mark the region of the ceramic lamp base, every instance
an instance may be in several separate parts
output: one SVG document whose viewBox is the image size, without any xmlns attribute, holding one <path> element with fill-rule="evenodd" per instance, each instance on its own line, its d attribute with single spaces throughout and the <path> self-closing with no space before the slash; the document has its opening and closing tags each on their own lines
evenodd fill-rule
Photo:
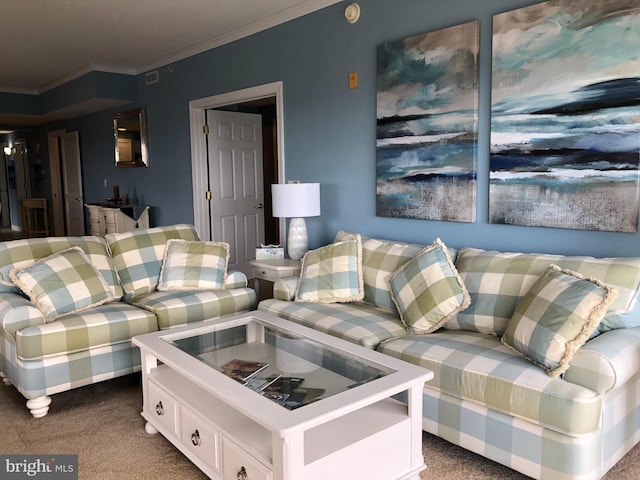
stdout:
<svg viewBox="0 0 640 480">
<path fill-rule="evenodd" d="M 306 225 L 304 218 L 291 218 L 290 220 L 287 241 L 287 251 L 290 258 L 294 260 L 300 260 L 308 250 L 308 237 Z"/>
</svg>

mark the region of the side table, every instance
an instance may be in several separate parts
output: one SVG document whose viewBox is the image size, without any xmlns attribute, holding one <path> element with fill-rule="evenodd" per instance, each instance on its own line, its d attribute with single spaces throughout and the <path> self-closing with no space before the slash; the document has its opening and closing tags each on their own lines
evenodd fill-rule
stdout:
<svg viewBox="0 0 640 480">
<path fill-rule="evenodd" d="M 278 279 L 288 276 L 295 276 L 300 274 L 301 268 L 301 262 L 297 260 L 287 259 L 262 259 L 258 260 L 254 259 L 249 262 L 253 267 L 255 280 L 254 285 L 258 299 L 260 299 L 259 284 L 259 280 L 265 280 L 270 282 L 274 282 Z"/>
</svg>

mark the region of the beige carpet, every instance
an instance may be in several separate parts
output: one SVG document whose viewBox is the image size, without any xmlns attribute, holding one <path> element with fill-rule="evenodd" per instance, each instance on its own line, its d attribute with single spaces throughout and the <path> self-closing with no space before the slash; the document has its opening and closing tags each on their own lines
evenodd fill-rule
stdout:
<svg viewBox="0 0 640 480">
<path fill-rule="evenodd" d="M 13 387 L 0 384 L 0 454 L 79 454 L 79 478 L 90 480 L 146 479 L 161 480 L 206 479 L 207 477 L 195 467 L 176 449 L 160 435 L 149 435 L 144 432 L 144 421 L 140 414 L 142 404 L 139 374 L 125 377 L 55 395 L 48 415 L 40 419 L 33 419 L 25 406 L 25 400 Z M 429 468 L 421 475 L 421 479 L 467 479 L 516 480 L 529 478 L 428 434 L 423 434 L 425 457 Z M 607 474 L 606 479 L 637 479 L 640 468 L 640 447 L 636 446 L 626 457 Z"/>
</svg>

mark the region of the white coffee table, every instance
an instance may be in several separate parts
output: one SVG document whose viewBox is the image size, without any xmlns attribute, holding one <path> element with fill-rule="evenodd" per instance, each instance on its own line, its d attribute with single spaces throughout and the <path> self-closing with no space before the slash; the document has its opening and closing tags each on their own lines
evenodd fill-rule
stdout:
<svg viewBox="0 0 640 480">
<path fill-rule="evenodd" d="M 133 337 L 133 343 L 141 348 L 143 383 L 143 416 L 147 421 L 145 428 L 148 433 L 160 432 L 211 478 L 229 480 L 375 480 L 417 479 L 425 467 L 422 451 L 422 393 L 425 382 L 433 378 L 433 372 L 262 312 L 249 312 L 169 330 Z M 281 389 L 269 395 L 273 398 L 291 393 L 285 406 L 223 373 L 221 367 L 233 359 L 269 364 L 254 378 L 276 372 L 289 379 L 294 377 L 305 379 L 295 390 Z M 311 403 L 303 404 L 312 393 L 322 396 Z M 407 403 L 402 403 L 391 396 L 404 393 Z"/>
</svg>

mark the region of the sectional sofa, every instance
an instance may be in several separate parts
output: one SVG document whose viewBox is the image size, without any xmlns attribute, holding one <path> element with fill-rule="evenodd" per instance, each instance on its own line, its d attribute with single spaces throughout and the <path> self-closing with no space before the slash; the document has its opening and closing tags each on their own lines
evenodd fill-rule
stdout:
<svg viewBox="0 0 640 480">
<path fill-rule="evenodd" d="M 457 251 L 439 242 L 429 245 L 417 245 L 365 237 L 340 231 L 334 243 L 306 254 L 300 277 L 279 278 L 274 285 L 274 298 L 259 303 L 258 310 L 268 312 L 433 370 L 435 378 L 424 386 L 422 429 L 529 476 L 544 479 L 599 479 L 640 440 L 640 308 L 636 302 L 640 285 L 640 258 L 598 258 L 524 253 L 510 253 L 467 248 Z M 416 312 L 407 296 L 405 276 L 419 278 L 437 264 L 436 277 L 449 267 L 445 281 L 425 287 L 412 283 L 410 297 L 427 291 L 445 293 L 442 299 L 424 299 L 418 304 L 435 304 L 428 312 Z M 566 296 L 580 296 L 581 302 L 559 314 L 559 305 Z M 347 243 L 356 250 L 336 252 Z M 545 289 L 558 299 L 545 300 Z M 539 323 L 530 319 L 539 315 Z"/>
<path fill-rule="evenodd" d="M 12 384 L 28 399 L 27 406 L 35 418 L 47 415 L 53 394 L 140 370 L 140 353 L 129 341 L 136 335 L 234 313 L 255 309 L 256 291 L 247 287 L 247 277 L 241 272 L 226 272 L 229 251 L 211 242 L 199 242 L 195 228 L 189 225 L 175 225 L 100 236 L 34 238 L 0 243 L 0 374 L 6 384 Z M 199 265 L 183 265 L 180 260 L 190 248 L 201 249 L 188 258 L 203 254 L 203 247 L 210 269 L 202 270 Z M 202 273 L 195 283 L 186 281 L 185 271 L 192 276 L 194 271 Z M 165 261 L 171 250 L 173 263 Z"/>
</svg>

